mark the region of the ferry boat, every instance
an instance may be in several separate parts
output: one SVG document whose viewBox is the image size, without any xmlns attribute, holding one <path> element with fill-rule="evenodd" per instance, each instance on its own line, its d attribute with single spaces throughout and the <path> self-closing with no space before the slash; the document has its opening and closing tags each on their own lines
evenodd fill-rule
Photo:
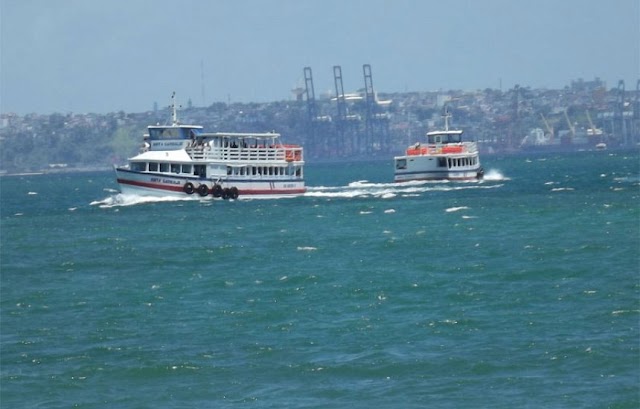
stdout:
<svg viewBox="0 0 640 409">
<path fill-rule="evenodd" d="M 405 155 L 394 157 L 395 170 L 394 177 L 394 182 L 402 182 L 418 180 L 475 180 L 482 179 L 484 172 L 481 166 L 476 142 L 462 141 L 462 130 L 449 130 L 449 123 L 450 114 L 446 110 L 444 116 L 445 126 L 444 130 L 427 132 L 427 139 L 426 143 L 417 142 L 407 148 Z"/>
<path fill-rule="evenodd" d="M 298 145 L 282 145 L 279 133 L 237 133 L 225 132 L 205 133 L 202 126 L 178 123 L 174 92 L 172 96 L 172 125 L 148 126 L 148 133 L 144 135 L 144 146 L 141 153 L 129 159 L 127 165 L 115 167 L 116 178 L 122 193 L 146 196 L 195 196 L 228 199 L 251 197 L 265 197 L 296 196 L 305 193 L 303 148 Z"/>
</svg>

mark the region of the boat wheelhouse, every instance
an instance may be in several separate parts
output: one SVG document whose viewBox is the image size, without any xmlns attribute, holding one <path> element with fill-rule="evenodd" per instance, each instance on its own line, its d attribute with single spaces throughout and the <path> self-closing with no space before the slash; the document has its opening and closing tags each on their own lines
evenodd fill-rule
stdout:
<svg viewBox="0 0 640 409">
<path fill-rule="evenodd" d="M 144 137 L 143 151 L 138 155 L 129 159 L 127 165 L 114 168 L 122 193 L 147 196 L 186 195 L 210 196 L 223 198 L 283 196 L 295 196 L 305 193 L 303 148 L 297 145 L 282 144 L 279 133 L 236 133 L 224 132 L 206 133 L 201 126 L 180 124 L 177 120 L 175 103 L 172 103 L 173 115 L 172 124 L 165 126 L 148 126 L 148 132 Z"/>
<path fill-rule="evenodd" d="M 395 157 L 394 162 L 395 167 L 394 176 L 395 182 L 401 182 L 419 180 L 473 180 L 482 178 L 484 172 L 481 166 L 476 142 L 462 141 L 463 130 L 450 130 L 448 122 L 450 114 L 445 111 L 445 130 L 431 131 L 426 134 L 427 139 L 426 143 L 418 142 L 408 147 L 404 155 Z"/>
</svg>

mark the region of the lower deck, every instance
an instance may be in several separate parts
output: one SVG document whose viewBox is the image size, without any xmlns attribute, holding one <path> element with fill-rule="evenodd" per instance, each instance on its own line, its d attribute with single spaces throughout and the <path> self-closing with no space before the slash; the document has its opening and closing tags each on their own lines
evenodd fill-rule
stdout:
<svg viewBox="0 0 640 409">
<path fill-rule="evenodd" d="M 413 155 L 395 157 L 395 168 L 394 176 L 395 182 L 415 180 L 463 180 L 478 179 L 482 177 L 482 168 L 477 154 L 472 155 L 458 155 L 438 156 L 434 155 L 412 156 Z"/>
<path fill-rule="evenodd" d="M 153 172 L 141 172 L 123 168 L 115 168 L 116 177 L 123 193 L 158 196 L 175 195 L 197 195 L 205 197 L 209 195 L 213 195 L 217 188 L 228 189 L 235 188 L 240 196 L 283 195 L 298 195 L 306 192 L 304 178 L 295 176 L 259 174 L 255 176 L 250 174 L 240 175 L 233 174 L 207 178 L 202 175 L 161 173 Z"/>
</svg>

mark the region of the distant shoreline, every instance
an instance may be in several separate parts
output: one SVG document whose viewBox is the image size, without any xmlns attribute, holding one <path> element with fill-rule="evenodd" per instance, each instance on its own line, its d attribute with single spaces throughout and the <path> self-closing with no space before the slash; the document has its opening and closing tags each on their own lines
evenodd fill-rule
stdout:
<svg viewBox="0 0 640 409">
<path fill-rule="evenodd" d="M 112 167 L 101 166 L 99 167 L 83 167 L 61 168 L 47 169 L 35 171 L 21 172 L 0 172 L 0 177 L 32 176 L 54 174 L 77 173 L 104 172 L 110 171 Z"/>
<path fill-rule="evenodd" d="M 537 149 L 528 150 L 485 152 L 481 154 L 481 160 L 486 157 L 493 158 L 503 156 L 536 156 L 536 157 L 554 154 L 571 154 L 589 152 L 615 153 L 640 150 L 640 146 L 619 146 L 604 150 L 588 149 L 580 149 L 536 150 Z M 33 176 L 53 174 L 78 173 L 103 172 L 108 172 L 112 170 L 114 166 L 97 166 L 95 167 L 72 167 L 45 169 L 36 171 L 14 172 L 4 172 L 0 171 L 0 177 Z M 317 159 L 306 160 L 306 164 L 321 164 L 344 163 L 348 162 L 359 163 L 367 161 L 392 161 L 394 156 L 387 156 L 376 155 L 372 156 L 357 156 L 349 158 Z"/>
</svg>

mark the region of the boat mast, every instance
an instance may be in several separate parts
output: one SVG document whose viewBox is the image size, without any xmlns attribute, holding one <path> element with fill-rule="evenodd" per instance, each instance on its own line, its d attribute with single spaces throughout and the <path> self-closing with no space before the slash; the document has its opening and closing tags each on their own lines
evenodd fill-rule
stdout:
<svg viewBox="0 0 640 409">
<path fill-rule="evenodd" d="M 443 116 L 445 121 L 445 131 L 448 131 L 449 129 L 449 122 L 448 122 L 451 115 L 449 112 L 447 104 L 446 106 L 445 104 Z"/>
<path fill-rule="evenodd" d="M 172 107 L 172 126 L 177 126 L 178 124 L 177 113 L 177 109 L 175 101 L 175 91 L 174 91 L 171 96 L 172 102 L 171 109 Z"/>
</svg>

